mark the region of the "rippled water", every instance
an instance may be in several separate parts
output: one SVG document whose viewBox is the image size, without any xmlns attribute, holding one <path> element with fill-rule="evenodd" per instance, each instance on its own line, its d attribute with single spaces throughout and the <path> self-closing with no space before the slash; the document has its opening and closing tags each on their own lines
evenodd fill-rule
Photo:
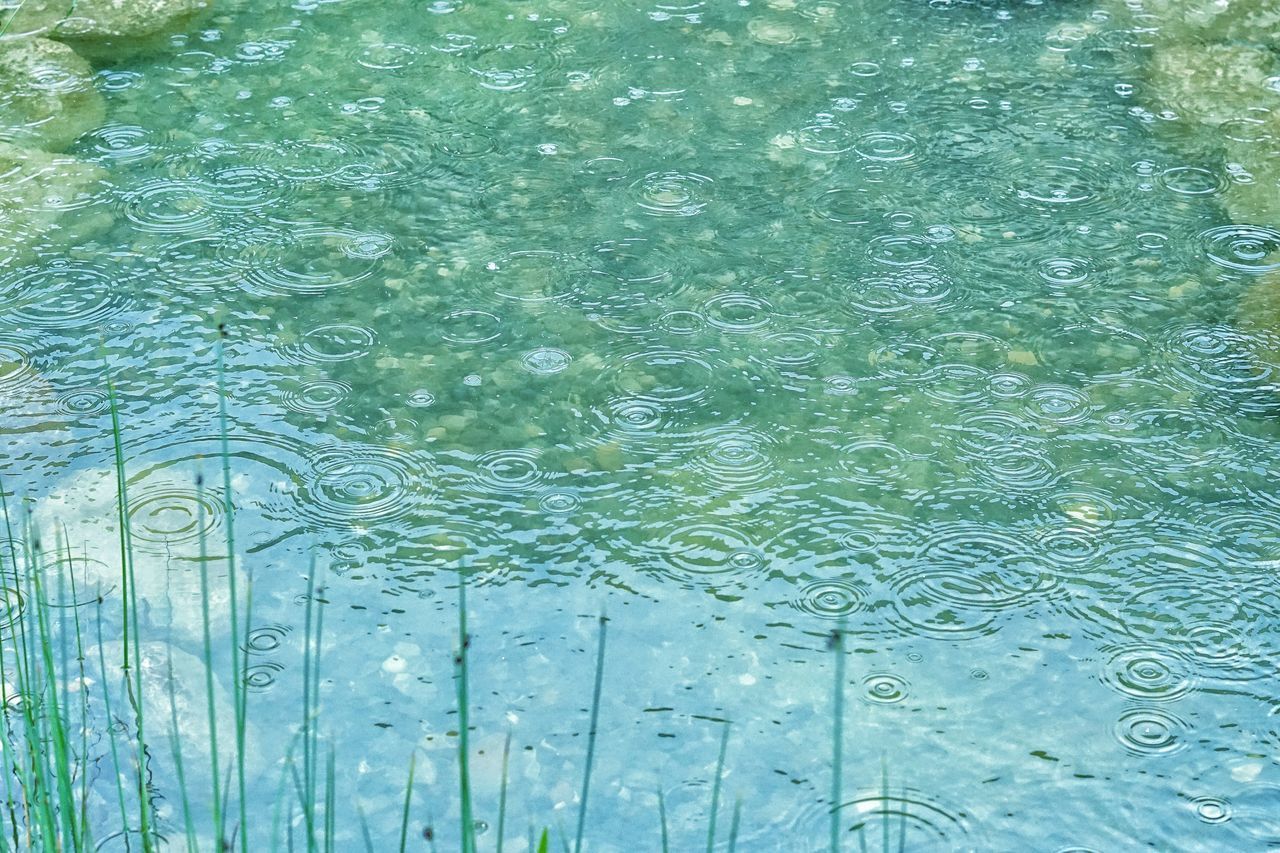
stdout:
<svg viewBox="0 0 1280 853">
<path fill-rule="evenodd" d="M 904 815 L 909 850 L 1246 850 L 1280 845 L 1280 204 L 1273 159 L 1280 136 L 1280 63 L 1247 52 L 1276 30 L 1264 3 L 1234 28 L 1195 30 L 1179 3 L 742 0 L 243 2 L 225 4 L 158 50 L 94 66 L 105 118 L 66 151 L 101 171 L 73 183 L 69 166 L 1 212 L 0 377 L 5 481 L 40 499 L 36 516 L 106 538 L 112 480 L 103 358 L 120 388 L 147 620 L 172 627 L 175 647 L 200 653 L 193 558 L 200 532 L 223 536 L 222 492 L 193 485 L 217 469 L 213 346 L 226 323 L 236 528 L 258 584 L 251 684 L 263 723 L 298 694 L 303 578 L 313 548 L 330 577 L 326 697 L 349 788 L 376 825 L 398 827 L 397 788 L 411 744 L 424 748 L 423 799 L 445 820 L 452 789 L 450 645 L 456 567 L 473 572 L 479 810 L 492 821 L 502 733 L 515 730 L 516 825 L 574 811 L 598 608 L 613 617 L 592 850 L 652 849 L 661 786 L 680 850 L 700 844 L 722 718 L 735 721 L 725 792 L 744 797 L 743 850 L 821 850 L 827 841 L 830 667 L 823 636 L 844 619 L 850 631 L 847 820 L 871 838 Z M 894 787 L 879 791 L 882 756 Z"/>
</svg>

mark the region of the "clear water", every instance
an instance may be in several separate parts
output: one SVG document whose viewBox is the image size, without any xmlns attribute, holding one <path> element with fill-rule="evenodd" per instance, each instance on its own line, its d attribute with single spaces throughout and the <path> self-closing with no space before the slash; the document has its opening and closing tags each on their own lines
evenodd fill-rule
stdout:
<svg viewBox="0 0 1280 853">
<path fill-rule="evenodd" d="M 1272 31 L 1184 27 L 1181 4 L 752 0 L 242 2 L 227 4 L 158 51 L 97 64 L 106 120 L 67 152 L 105 171 L 85 194 L 52 199 L 61 228 L 23 236 L 0 280 L 0 422 L 6 483 L 83 539 L 110 595 L 110 439 L 102 359 L 120 387 L 146 622 L 198 657 L 197 527 L 223 535 L 216 486 L 199 513 L 194 476 L 218 471 L 214 344 L 226 323 L 237 534 L 256 581 L 252 714 L 268 799 L 300 685 L 302 594 L 312 551 L 327 573 L 326 724 L 339 753 L 343 807 L 362 806 L 382 844 L 392 844 L 408 751 L 421 749 L 415 828 L 456 823 L 451 663 L 457 566 L 471 570 L 478 817 L 494 820 L 501 738 L 514 731 L 512 825 L 574 824 L 599 609 L 612 618 L 589 849 L 658 849 L 656 790 L 665 790 L 677 850 L 700 849 L 722 719 L 734 721 L 724 796 L 743 798 L 742 850 L 825 850 L 831 726 L 829 630 L 848 621 L 848 825 L 906 811 L 908 850 L 1252 850 L 1280 846 L 1280 219 L 1273 162 L 1280 91 L 1262 59 L 1257 81 L 1224 58 L 1216 90 L 1183 61 Z M 888 804 L 879 795 L 882 758 L 893 785 Z"/>
</svg>

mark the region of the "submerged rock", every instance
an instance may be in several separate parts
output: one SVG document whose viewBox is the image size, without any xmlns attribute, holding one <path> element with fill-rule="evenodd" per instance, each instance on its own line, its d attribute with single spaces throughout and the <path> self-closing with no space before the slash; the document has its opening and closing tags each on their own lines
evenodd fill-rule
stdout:
<svg viewBox="0 0 1280 853">
<path fill-rule="evenodd" d="M 175 728 L 191 791 L 203 791 L 209 788 L 208 770 L 212 756 L 209 711 L 209 694 L 206 687 L 206 668 L 203 660 L 174 646 L 158 642 L 141 643 L 138 669 L 141 674 L 143 709 L 148 741 L 152 752 L 167 763 L 172 757 L 171 736 Z M 215 672 L 212 695 L 213 718 L 217 727 L 219 763 L 224 768 L 235 767 L 235 713 L 232 696 Z M 246 726 L 246 771 L 253 777 L 262 772 L 264 757 L 257 730 Z M 123 642 L 105 642 L 100 649 L 109 677 L 122 678 Z M 87 656 L 91 667 L 98 662 L 99 648 L 93 648 Z"/>
<path fill-rule="evenodd" d="M 168 35 L 181 31 L 210 6 L 210 0 L 78 0 L 74 3 L 63 0 L 28 0 L 15 17 L 10 33 L 39 34 L 72 42 L 89 53 L 103 54 L 110 50 L 145 47 Z"/>
<path fill-rule="evenodd" d="M 1187 43 L 1160 47 L 1148 67 L 1149 106 L 1173 110 L 1182 120 L 1216 127 L 1230 120 L 1245 118 L 1252 109 L 1265 108 L 1276 102 L 1276 91 L 1269 86 L 1280 65 L 1275 54 L 1263 47 L 1244 44 L 1213 44 Z"/>
<path fill-rule="evenodd" d="M 98 166 L 67 156 L 0 143 L 0 267 L 11 268 L 29 261 L 32 250 L 58 232 L 68 243 L 84 239 L 110 224 L 110 215 L 104 212 L 87 214 L 81 209 L 73 216 L 67 216 L 68 211 L 81 208 L 106 177 L 106 172 Z"/>
<path fill-rule="evenodd" d="M 105 115 L 103 100 L 93 84 L 93 73 L 88 63 L 66 45 L 42 37 L 0 43 L 0 134 L 15 142 L 56 151 L 64 149 L 83 133 L 100 125 Z"/>
</svg>

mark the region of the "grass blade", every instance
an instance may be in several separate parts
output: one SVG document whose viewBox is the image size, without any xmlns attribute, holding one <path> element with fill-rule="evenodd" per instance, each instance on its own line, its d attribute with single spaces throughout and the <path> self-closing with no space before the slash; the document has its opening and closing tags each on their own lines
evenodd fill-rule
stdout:
<svg viewBox="0 0 1280 853">
<path fill-rule="evenodd" d="M 669 853 L 669 836 L 664 794 L 660 786 L 657 792 L 661 830 L 661 847 L 662 853 Z"/>
<path fill-rule="evenodd" d="M 841 845 L 840 832 L 842 796 L 844 697 L 844 684 L 846 659 L 843 640 L 845 628 L 842 624 L 831 633 L 830 644 L 835 656 L 835 678 L 833 690 L 832 780 L 830 803 L 830 853 L 840 853 Z"/>
<path fill-rule="evenodd" d="M 407 842 L 407 836 L 416 761 L 416 753 L 411 753 L 409 768 L 403 803 L 399 842 L 399 853 L 405 853 Z"/>
<path fill-rule="evenodd" d="M 506 816 L 509 770 L 509 758 L 512 735 L 509 729 L 505 739 L 502 761 L 500 794 L 496 844 L 496 853 L 502 853 L 504 846 L 505 820 Z"/>
<path fill-rule="evenodd" d="M 587 755 L 585 764 L 574 848 L 574 853 L 581 853 L 587 811 L 590 780 L 592 772 L 596 740 L 598 731 L 598 720 L 601 696 L 606 643 L 607 617 L 602 613 L 598 618 L 599 628 L 595 675 L 588 738 Z"/>
<path fill-rule="evenodd" d="M 713 853 L 716 831 L 716 827 L 721 785 L 730 731 L 730 725 L 727 721 L 723 727 L 716 770 L 713 782 L 712 801 L 709 822 L 706 853 Z"/>
</svg>

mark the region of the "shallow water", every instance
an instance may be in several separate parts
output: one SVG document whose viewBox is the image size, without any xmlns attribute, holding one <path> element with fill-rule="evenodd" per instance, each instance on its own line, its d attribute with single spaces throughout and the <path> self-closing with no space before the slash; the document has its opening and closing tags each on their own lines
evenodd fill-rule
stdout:
<svg viewBox="0 0 1280 853">
<path fill-rule="evenodd" d="M 598 610 L 612 617 L 590 849 L 657 849 L 656 788 L 664 788 L 677 850 L 701 845 L 722 719 L 734 720 L 725 796 L 743 798 L 742 850 L 825 850 L 830 746 L 830 629 L 848 624 L 847 812 L 852 826 L 905 808 L 910 850 L 1248 850 L 1280 845 L 1280 491 L 1280 273 L 1280 237 L 1241 155 L 1268 156 L 1280 78 L 1223 108 L 1264 128 L 1251 138 L 1195 120 L 1206 108 L 1155 74 L 1171 15 L 1116 3 L 774 2 L 244 2 L 225 5 L 158 51 L 96 66 L 107 121 L 68 149 L 106 174 L 81 197 L 47 199 L 62 227 L 21 241 L 0 278 L 0 428 L 8 489 L 43 499 L 36 514 L 109 542 L 111 448 L 102 359 L 119 387 L 147 622 L 199 655 L 194 558 L 200 523 L 217 542 L 226 528 L 215 485 L 197 509 L 196 472 L 217 480 L 218 428 L 213 347 L 225 322 L 236 534 L 255 581 L 254 706 L 266 742 L 299 693 L 304 576 L 313 550 L 327 574 L 326 710 L 344 772 L 342 802 L 360 805 L 391 844 L 409 748 L 423 748 L 417 826 L 455 816 L 450 662 L 457 566 L 470 568 L 479 816 L 492 822 L 502 733 L 514 730 L 514 826 L 574 824 Z M 879 791 L 882 757 L 893 784 L 887 806 Z"/>
</svg>

